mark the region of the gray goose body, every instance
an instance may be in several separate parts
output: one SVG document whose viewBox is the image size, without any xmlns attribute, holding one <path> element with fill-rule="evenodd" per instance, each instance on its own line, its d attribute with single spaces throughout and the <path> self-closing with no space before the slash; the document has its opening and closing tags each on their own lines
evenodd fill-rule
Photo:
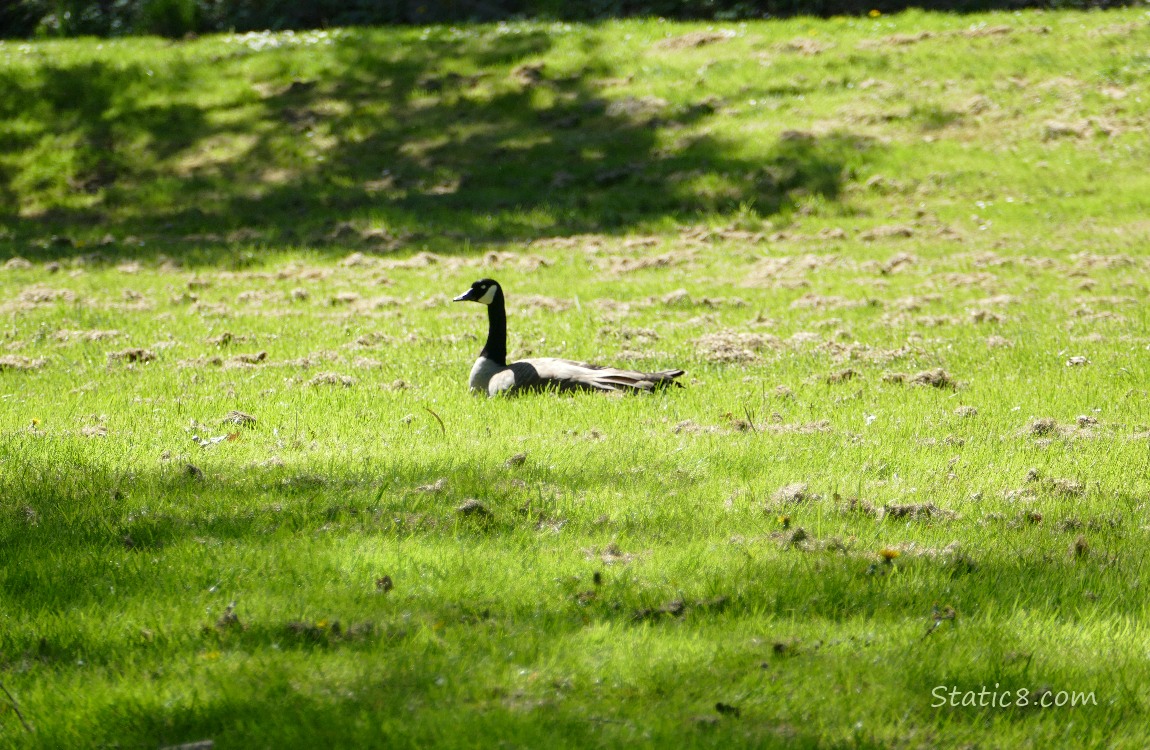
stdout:
<svg viewBox="0 0 1150 750">
<path fill-rule="evenodd" d="M 618 391 L 650 391 L 676 383 L 674 379 L 685 373 L 681 370 L 668 370 L 650 373 L 616 368 L 557 358 L 533 358 L 506 363 L 506 320 L 505 301 L 501 287 L 494 280 L 484 279 L 474 283 L 468 291 L 458 297 L 454 301 L 474 301 L 487 305 L 489 324 L 488 339 L 470 374 L 469 385 L 472 391 L 491 396 L 529 391 L 552 390 L 566 391 L 585 390 L 605 392 Z"/>
</svg>

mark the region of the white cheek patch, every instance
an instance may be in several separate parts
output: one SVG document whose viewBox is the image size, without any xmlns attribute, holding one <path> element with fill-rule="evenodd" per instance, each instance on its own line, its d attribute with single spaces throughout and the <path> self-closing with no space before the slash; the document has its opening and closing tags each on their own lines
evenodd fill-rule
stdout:
<svg viewBox="0 0 1150 750">
<path fill-rule="evenodd" d="M 491 285 L 481 298 L 476 301 L 486 305 L 492 304 L 496 295 L 497 287 L 493 285 Z"/>
</svg>

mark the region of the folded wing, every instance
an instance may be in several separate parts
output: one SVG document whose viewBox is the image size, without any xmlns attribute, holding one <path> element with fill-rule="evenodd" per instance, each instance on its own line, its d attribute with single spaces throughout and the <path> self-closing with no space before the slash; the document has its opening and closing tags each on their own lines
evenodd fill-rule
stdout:
<svg viewBox="0 0 1150 750">
<path fill-rule="evenodd" d="M 556 358 L 536 358 L 511 363 L 508 368 L 492 378 L 488 385 L 489 395 L 534 390 L 650 391 L 671 385 L 679 385 L 674 379 L 684 374 L 684 370 L 669 370 L 654 372 L 633 371 Z"/>
</svg>

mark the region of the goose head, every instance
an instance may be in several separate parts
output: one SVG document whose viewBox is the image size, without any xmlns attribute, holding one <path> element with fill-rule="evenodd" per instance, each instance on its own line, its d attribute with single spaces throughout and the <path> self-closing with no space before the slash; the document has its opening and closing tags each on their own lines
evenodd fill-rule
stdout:
<svg viewBox="0 0 1150 750">
<path fill-rule="evenodd" d="M 459 296 L 455 297 L 453 301 L 473 301 L 486 305 L 490 305 L 494 302 L 500 291 L 500 287 L 498 283 L 491 279 L 482 279 L 474 282 L 468 290 Z"/>
</svg>

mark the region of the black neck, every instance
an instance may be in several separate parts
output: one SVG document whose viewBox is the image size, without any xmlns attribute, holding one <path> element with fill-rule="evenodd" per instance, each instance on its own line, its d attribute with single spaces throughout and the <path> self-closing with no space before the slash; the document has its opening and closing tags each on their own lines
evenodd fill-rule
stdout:
<svg viewBox="0 0 1150 750">
<path fill-rule="evenodd" d="M 506 365 L 507 347 L 506 313 L 503 291 L 498 287 L 494 298 L 488 306 L 489 331 L 487 341 L 480 355 L 489 359 L 501 365 Z"/>
</svg>

